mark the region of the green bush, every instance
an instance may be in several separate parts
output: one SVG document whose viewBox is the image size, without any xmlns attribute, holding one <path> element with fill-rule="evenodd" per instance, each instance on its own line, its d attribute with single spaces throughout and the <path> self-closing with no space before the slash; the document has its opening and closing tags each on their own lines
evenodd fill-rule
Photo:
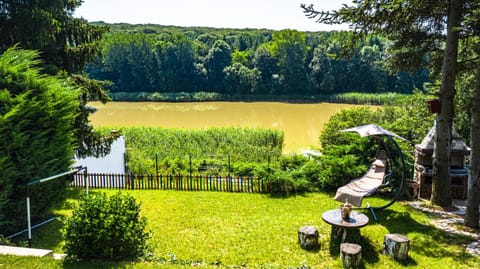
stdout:
<svg viewBox="0 0 480 269">
<path fill-rule="evenodd" d="M 289 170 L 296 169 L 304 164 L 309 161 L 308 157 L 306 157 L 302 155 L 294 154 L 295 155 L 282 156 L 279 160 L 280 166 L 282 170 Z"/>
<path fill-rule="evenodd" d="M 321 169 L 322 171 L 319 176 L 319 184 L 322 189 L 334 189 L 347 183 L 351 180 L 359 177 L 367 171 L 367 166 L 359 163 L 357 156 L 353 155 L 333 156 L 335 155 L 323 155 L 321 163 Z"/>
<path fill-rule="evenodd" d="M 277 169 L 275 169 L 273 173 L 267 178 L 267 184 L 269 184 L 270 190 L 271 195 L 276 196 L 288 196 L 292 194 L 301 193 L 305 192 L 310 190 L 310 186 L 309 181 L 301 177 L 295 177 L 294 173 L 295 170 L 290 171 L 286 171 Z"/>
<path fill-rule="evenodd" d="M 295 185 L 295 183 L 290 173 L 280 170 L 276 170 L 267 180 L 268 185 L 269 183 L 270 189 L 270 193 L 275 196 L 287 196 L 291 194 L 296 192 Z"/>
<path fill-rule="evenodd" d="M 321 186 L 319 182 L 319 178 L 323 170 L 321 164 L 321 162 L 317 160 L 309 160 L 309 161 L 305 163 L 293 172 L 293 177 L 298 179 L 296 180 L 303 180 L 308 183 L 310 191 L 312 189 L 319 189 Z"/>
<path fill-rule="evenodd" d="M 79 205 L 73 212 L 72 216 L 66 219 L 64 230 L 65 244 L 64 248 L 69 259 L 90 260 L 133 260 L 146 254 L 147 248 L 147 241 L 149 234 L 145 231 L 146 223 L 146 219 L 140 216 L 140 206 L 133 197 L 119 193 L 107 198 L 105 193 L 95 193 L 81 197 Z"/>
<path fill-rule="evenodd" d="M 238 162 L 237 164 L 236 162 L 232 168 L 232 172 L 236 175 L 241 176 L 254 176 L 256 175 L 256 171 L 258 168 L 260 166 L 254 163 Z"/>
</svg>

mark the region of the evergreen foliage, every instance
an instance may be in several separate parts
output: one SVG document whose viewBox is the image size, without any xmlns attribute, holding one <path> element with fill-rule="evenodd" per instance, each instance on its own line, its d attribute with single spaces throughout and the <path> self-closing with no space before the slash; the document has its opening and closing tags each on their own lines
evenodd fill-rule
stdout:
<svg viewBox="0 0 480 269">
<path fill-rule="evenodd" d="M 4 51 L 15 45 L 25 49 L 39 50 L 44 70 L 51 74 L 56 74 L 59 70 L 64 70 L 70 73 L 74 73 L 82 71 L 85 64 L 95 57 L 99 49 L 99 45 L 98 41 L 107 28 L 102 26 L 96 26 L 89 24 L 84 19 L 74 18 L 72 15 L 74 11 L 84 1 L 65 1 L 61 0 L 51 1 L 22 1 L 0 0 L 0 51 Z"/>
<path fill-rule="evenodd" d="M 74 120 L 77 115 L 79 90 L 70 85 L 68 81 L 41 74 L 37 66 L 40 62 L 36 52 L 16 49 L 8 49 L 0 58 L 0 131 L 1 135 L 0 144 L 0 183 L 2 187 L 0 193 L 0 233 L 7 234 L 16 231 L 20 227 L 26 227 L 26 210 L 25 199 L 27 195 L 25 183 L 60 173 L 69 170 L 73 159 L 75 147 L 73 133 L 75 131 Z M 30 187 L 31 211 L 34 223 L 40 218 L 44 218 L 51 206 L 61 199 L 67 182 L 64 178 L 43 184 Z"/>
<path fill-rule="evenodd" d="M 38 50 L 40 60 L 41 72 L 66 78 L 77 85 L 82 92 L 79 96 L 81 100 L 75 110 L 76 114 L 75 125 L 76 153 L 80 158 L 89 155 L 101 155 L 107 153 L 113 137 L 100 137 L 89 124 L 88 117 L 96 110 L 87 106 L 87 102 L 95 100 L 105 102 L 110 100 L 103 89 L 104 83 L 90 79 L 78 74 L 83 72 L 85 64 L 95 58 L 100 50 L 100 40 L 103 34 L 107 31 L 108 27 L 89 24 L 86 20 L 72 17 L 74 10 L 81 5 L 83 1 L 74 0 L 36 1 L 22 1 L 0 0 L 0 53 L 15 45 L 23 49 Z"/>
</svg>

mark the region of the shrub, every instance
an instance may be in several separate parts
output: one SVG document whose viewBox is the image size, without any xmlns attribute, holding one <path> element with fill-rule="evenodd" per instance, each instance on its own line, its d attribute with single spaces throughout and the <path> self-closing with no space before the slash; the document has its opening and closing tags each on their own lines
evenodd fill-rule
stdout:
<svg viewBox="0 0 480 269">
<path fill-rule="evenodd" d="M 295 155 L 283 156 L 279 159 L 280 166 L 282 170 L 289 170 L 296 169 L 300 167 L 304 164 L 309 161 L 308 157 L 306 157 L 302 155 L 294 154 Z"/>
<path fill-rule="evenodd" d="M 255 176 L 255 172 L 258 168 L 259 167 L 258 165 L 254 163 L 239 162 L 233 165 L 233 172 L 235 175 L 242 176 Z"/>
<path fill-rule="evenodd" d="M 146 219 L 140 216 L 140 205 L 136 203 L 135 199 L 131 196 L 118 193 L 108 198 L 105 193 L 94 193 L 81 198 L 79 205 L 73 212 L 72 216 L 66 219 L 64 231 L 65 243 L 64 248 L 69 259 L 90 260 L 132 260 L 140 257 L 146 254 L 148 234 L 145 230 L 146 224 Z"/>
<path fill-rule="evenodd" d="M 288 171 L 281 170 L 275 169 L 273 173 L 267 178 L 267 183 L 270 187 L 270 193 L 274 196 L 288 196 L 292 194 L 305 192 L 310 190 L 310 182 L 302 177 L 298 177 L 294 174 L 296 170 Z"/>
<path fill-rule="evenodd" d="M 335 155 L 323 155 L 321 161 L 321 165 L 322 171 L 319 176 L 319 184 L 321 188 L 326 189 L 334 189 L 345 184 L 351 180 L 360 176 L 367 171 L 367 166 L 359 163 L 357 156 L 353 155 L 333 156 Z"/>
<path fill-rule="evenodd" d="M 276 170 L 267 180 L 268 185 L 269 183 L 270 189 L 270 193 L 275 196 L 287 196 L 291 194 L 296 192 L 295 183 L 290 173 L 280 170 Z"/>
<path fill-rule="evenodd" d="M 322 169 L 321 162 L 317 160 L 310 160 L 307 162 L 299 168 L 295 170 L 294 174 L 294 178 L 302 179 L 303 180 L 307 182 L 308 184 L 309 189 L 317 188 L 321 187 L 319 183 L 319 178 L 323 170 Z"/>
</svg>

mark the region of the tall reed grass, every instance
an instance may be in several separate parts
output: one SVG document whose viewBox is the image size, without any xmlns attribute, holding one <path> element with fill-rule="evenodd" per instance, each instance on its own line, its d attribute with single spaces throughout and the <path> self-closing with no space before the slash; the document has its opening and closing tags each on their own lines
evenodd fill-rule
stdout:
<svg viewBox="0 0 480 269">
<path fill-rule="evenodd" d="M 227 173 L 232 171 L 232 167 L 247 163 L 258 165 L 277 160 L 281 156 L 284 137 L 283 132 L 271 129 L 230 127 L 224 128 L 210 128 L 194 130 L 147 127 L 123 127 L 118 130 L 125 137 L 127 152 L 127 165 L 131 172 L 146 174 L 154 174 L 158 172 L 167 173 L 188 173 L 192 172 Z M 103 126 L 100 130 L 105 133 L 112 128 Z"/>
</svg>

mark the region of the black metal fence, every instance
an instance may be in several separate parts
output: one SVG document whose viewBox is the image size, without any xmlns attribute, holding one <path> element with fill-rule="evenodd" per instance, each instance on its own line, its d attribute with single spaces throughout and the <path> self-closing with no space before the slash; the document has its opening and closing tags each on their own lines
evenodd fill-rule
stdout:
<svg viewBox="0 0 480 269">
<path fill-rule="evenodd" d="M 268 184 L 262 179 L 255 177 L 239 177 L 208 175 L 154 175 L 132 174 L 116 174 L 94 173 L 82 174 L 80 173 L 75 175 L 71 185 L 73 187 L 85 187 L 92 188 L 115 189 L 142 190 L 172 190 L 195 191 L 210 191 L 233 192 L 264 193 L 269 192 Z"/>
</svg>

